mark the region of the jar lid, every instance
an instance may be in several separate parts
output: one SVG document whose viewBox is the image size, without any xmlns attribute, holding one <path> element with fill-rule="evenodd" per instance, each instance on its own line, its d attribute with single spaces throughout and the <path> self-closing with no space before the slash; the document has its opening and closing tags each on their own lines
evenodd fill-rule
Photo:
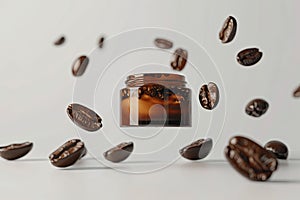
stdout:
<svg viewBox="0 0 300 200">
<path fill-rule="evenodd" d="M 160 84 L 166 86 L 173 86 L 184 87 L 186 83 L 184 75 L 165 73 L 140 73 L 142 74 L 137 74 L 129 75 L 126 80 L 125 83 L 128 87 L 139 87 L 145 84 L 152 84 L 150 83 L 156 84 Z"/>
</svg>

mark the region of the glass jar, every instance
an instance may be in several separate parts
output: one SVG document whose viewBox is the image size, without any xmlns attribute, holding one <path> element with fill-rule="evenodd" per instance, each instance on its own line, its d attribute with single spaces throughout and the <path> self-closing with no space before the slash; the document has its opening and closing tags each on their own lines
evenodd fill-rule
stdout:
<svg viewBox="0 0 300 200">
<path fill-rule="evenodd" d="M 185 77 L 177 74 L 159 73 L 147 73 L 143 74 L 139 74 L 129 75 L 125 81 L 126 87 L 120 90 L 120 126 L 162 126 L 185 127 L 191 126 L 191 91 L 186 85 Z"/>
</svg>

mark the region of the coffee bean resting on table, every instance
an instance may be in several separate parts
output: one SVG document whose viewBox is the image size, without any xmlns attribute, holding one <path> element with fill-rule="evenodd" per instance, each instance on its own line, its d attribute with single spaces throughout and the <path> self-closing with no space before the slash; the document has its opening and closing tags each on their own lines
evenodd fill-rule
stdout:
<svg viewBox="0 0 300 200">
<path fill-rule="evenodd" d="M 278 159 L 285 159 L 283 160 L 287 159 L 288 155 L 288 147 L 283 143 L 279 141 L 273 140 L 265 144 L 264 148 L 269 151 L 273 153 Z"/>
<path fill-rule="evenodd" d="M 236 136 L 230 139 L 229 144 L 225 149 L 225 155 L 230 164 L 241 174 L 251 180 L 256 181 L 265 181 L 269 179 L 274 171 L 277 169 L 278 163 L 276 158 L 274 154 L 265 149 L 258 144 L 248 138 L 240 136 Z"/>
<path fill-rule="evenodd" d="M 112 148 L 108 150 L 103 154 L 106 159 L 114 163 L 116 163 L 121 162 L 125 160 L 130 156 L 133 151 L 134 147 L 134 143 L 132 142 L 125 142 L 121 143 L 115 147 Z"/>
<path fill-rule="evenodd" d="M 236 34 L 237 28 L 237 22 L 235 18 L 231 16 L 229 16 L 225 21 L 221 30 L 219 33 L 219 38 L 222 42 L 223 43 L 227 43 L 231 42 L 234 38 Z"/>
<path fill-rule="evenodd" d="M 206 139 L 200 139 L 183 148 L 179 151 L 180 155 L 185 158 L 191 160 L 199 160 L 204 158 L 208 156 L 212 148 L 213 144 L 213 143 L 212 139 L 208 138 Z"/>
<path fill-rule="evenodd" d="M 72 72 L 74 76 L 79 77 L 77 76 L 82 76 L 84 73 L 87 67 L 89 62 L 89 58 L 88 57 L 83 55 L 84 56 L 81 56 L 74 61 L 72 68 Z"/>
<path fill-rule="evenodd" d="M 217 105 L 219 101 L 219 91 L 217 85 L 214 83 L 210 82 L 210 83 L 203 85 L 200 89 L 199 96 L 199 100 L 202 107 L 206 109 L 210 110 L 214 109 Z"/>
<path fill-rule="evenodd" d="M 269 107 L 269 106 L 268 102 L 262 99 L 255 99 L 251 101 L 246 105 L 245 112 L 249 115 L 255 117 L 259 117 L 266 113 Z"/>
<path fill-rule="evenodd" d="M 243 50 L 238 53 L 236 58 L 239 63 L 244 66 L 250 66 L 255 64 L 260 61 L 263 55 L 263 53 L 258 50 L 260 49 L 256 48 L 248 48 Z"/>
<path fill-rule="evenodd" d="M 99 130 L 102 126 L 102 120 L 100 116 L 92 110 L 82 105 L 75 103 L 68 105 L 67 109 L 67 113 L 70 119 L 78 126 L 83 129 L 87 131 L 93 132 Z"/>
<path fill-rule="evenodd" d="M 74 164 L 80 159 L 86 155 L 87 151 L 84 144 L 81 140 L 77 139 L 73 139 L 71 140 L 70 140 L 65 143 L 52 153 L 49 155 L 49 159 L 52 165 L 63 168 L 66 167 L 70 166 Z"/>
<path fill-rule="evenodd" d="M 173 57 L 171 63 L 171 67 L 175 70 L 179 71 L 183 70 L 186 64 L 188 58 L 188 54 L 187 50 L 181 48 L 177 48 L 179 49 L 176 49 L 173 55 Z"/>
<path fill-rule="evenodd" d="M 30 152 L 33 146 L 33 143 L 31 142 L 23 142 L 25 143 L 12 144 L 5 146 L 0 147 L 0 156 L 5 159 L 10 160 L 15 160 L 24 156 Z"/>
<path fill-rule="evenodd" d="M 161 38 L 157 38 L 154 40 L 154 44 L 159 48 L 164 49 L 171 49 L 173 47 L 173 43 L 170 41 L 166 39 Z"/>
</svg>

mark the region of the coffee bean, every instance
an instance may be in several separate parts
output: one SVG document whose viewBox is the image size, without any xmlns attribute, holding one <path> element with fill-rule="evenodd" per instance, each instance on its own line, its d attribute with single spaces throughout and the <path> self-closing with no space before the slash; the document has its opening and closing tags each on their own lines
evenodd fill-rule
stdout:
<svg viewBox="0 0 300 200">
<path fill-rule="evenodd" d="M 110 149 L 103 154 L 106 159 L 114 163 L 116 163 L 121 162 L 125 160 L 130 156 L 133 151 L 134 147 L 134 143 L 132 142 L 124 142 L 117 145 L 117 146 Z"/>
<path fill-rule="evenodd" d="M 227 43 L 231 42 L 234 38 L 236 34 L 237 28 L 237 22 L 235 18 L 231 16 L 229 16 L 225 21 L 221 30 L 219 33 L 219 38 L 222 42 L 223 43 Z"/>
<path fill-rule="evenodd" d="M 0 156 L 5 159 L 10 160 L 14 160 L 20 158 L 24 156 L 30 152 L 33 146 L 33 143 L 31 142 L 26 142 L 24 143 L 12 144 L 5 146 L 0 147 Z"/>
<path fill-rule="evenodd" d="M 300 96 L 300 86 L 297 88 L 296 88 L 293 94 L 294 97 L 299 98 Z"/>
<path fill-rule="evenodd" d="M 211 150 L 213 145 L 213 143 L 212 139 L 208 138 L 206 139 L 200 139 L 181 149 L 180 152 L 181 156 L 187 159 L 192 160 L 199 160 L 204 158 L 207 157 Z"/>
<path fill-rule="evenodd" d="M 273 140 L 274 141 L 269 141 L 269 142 L 265 144 L 264 148 L 271 152 L 279 159 L 285 159 L 283 160 L 287 159 L 288 155 L 288 147 L 283 143 L 279 141 Z"/>
<path fill-rule="evenodd" d="M 161 38 L 157 38 L 154 40 L 154 44 L 159 48 L 164 49 L 171 49 L 173 47 L 173 43 L 170 41 L 166 39 Z"/>
<path fill-rule="evenodd" d="M 247 105 L 245 109 L 245 112 L 249 115 L 255 117 L 259 117 L 266 113 L 269 107 L 269 105 L 265 100 L 261 99 L 255 99 L 251 101 L 250 101 Z"/>
<path fill-rule="evenodd" d="M 250 66 L 255 64 L 260 61 L 261 57 L 262 59 L 263 54 L 264 53 L 260 52 L 258 48 L 247 48 L 249 49 L 245 49 L 239 52 L 237 56 L 237 60 L 241 65 L 246 66 Z"/>
<path fill-rule="evenodd" d="M 199 96 L 199 100 L 202 107 L 206 109 L 210 110 L 214 109 L 217 105 L 219 101 L 219 92 L 218 88 L 216 84 L 212 82 L 211 82 L 207 84 L 209 85 L 203 85 L 200 89 Z"/>
<path fill-rule="evenodd" d="M 103 48 L 103 44 L 105 39 L 104 37 L 100 37 L 98 44 L 99 48 Z"/>
<path fill-rule="evenodd" d="M 175 70 L 179 71 L 183 70 L 186 64 L 188 56 L 188 52 L 185 50 L 181 48 L 177 48 L 173 55 L 173 57 L 171 63 L 171 67 Z"/>
<path fill-rule="evenodd" d="M 54 43 L 55 46 L 59 46 L 63 44 L 64 44 L 65 40 L 65 37 L 64 36 L 60 36 Z"/>
<path fill-rule="evenodd" d="M 225 149 L 225 155 L 230 164 L 241 174 L 251 180 L 256 181 L 265 181 L 270 178 L 273 172 L 277 169 L 278 163 L 276 157 L 271 153 L 253 141 L 247 138 L 241 136 L 237 136 L 230 139 L 229 144 Z"/>
<path fill-rule="evenodd" d="M 80 159 L 86 155 L 87 151 L 84 144 L 81 140 L 77 139 L 74 139 L 70 140 L 65 143 L 52 153 L 49 156 L 50 163 L 57 167 L 61 167 L 61 168 L 70 166 L 74 164 Z"/>
<path fill-rule="evenodd" d="M 90 109 L 84 106 L 79 104 L 73 103 L 74 104 L 70 104 L 67 108 L 67 113 L 70 119 L 78 126 L 87 131 L 89 131 L 91 132 L 99 130 L 102 126 L 102 120 L 99 115 Z"/>
<path fill-rule="evenodd" d="M 73 75 L 77 77 L 78 76 L 79 76 L 83 75 L 87 67 L 89 62 L 89 58 L 88 57 L 83 55 L 76 59 L 74 63 L 73 62 L 72 71 Z"/>
</svg>

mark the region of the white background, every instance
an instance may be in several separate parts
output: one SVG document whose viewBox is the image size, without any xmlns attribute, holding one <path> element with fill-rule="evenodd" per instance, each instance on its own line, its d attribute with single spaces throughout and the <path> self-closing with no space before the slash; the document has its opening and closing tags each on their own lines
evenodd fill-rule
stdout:
<svg viewBox="0 0 300 200">
<path fill-rule="evenodd" d="M 0 69 L 0 105 L 1 121 L 0 128 L 1 144 L 8 144 L 13 142 L 34 141 L 34 148 L 27 158 L 46 158 L 52 150 L 68 139 L 76 136 L 76 130 L 65 113 L 66 106 L 72 101 L 72 95 L 75 79 L 71 73 L 71 66 L 75 58 L 82 54 L 88 54 L 97 44 L 98 39 L 101 34 L 108 36 L 137 27 L 160 27 L 173 29 L 184 33 L 195 39 L 205 47 L 218 66 L 225 84 L 227 99 L 226 107 L 228 112 L 224 129 L 210 159 L 223 159 L 223 149 L 231 135 L 240 134 L 247 135 L 262 143 L 277 138 L 288 144 L 291 150 L 291 158 L 300 158 L 299 137 L 299 128 L 300 99 L 292 98 L 292 92 L 300 84 L 299 77 L 300 60 L 298 55 L 300 51 L 298 1 L 264 0 L 243 1 L 237 0 L 219 1 L 215 0 L 205 1 L 196 0 L 186 1 L 179 0 L 119 1 L 112 0 L 90 1 L 71 0 L 67 1 L 33 1 L 16 1 L 0 0 Z M 2 180 L 8 181 L 4 195 L 8 195 L 9 190 L 18 179 L 13 176 L 18 175 L 22 177 L 21 183 L 26 184 L 26 178 L 32 179 L 26 173 L 38 173 L 32 183 L 51 179 L 48 188 L 57 181 L 69 181 L 68 189 L 83 181 L 83 191 L 89 191 L 89 181 L 107 180 L 109 186 L 114 187 L 114 180 L 120 185 L 120 193 L 128 198 L 133 191 L 142 197 L 149 196 L 155 191 L 166 199 L 173 190 L 181 191 L 183 196 L 172 194 L 173 199 L 182 199 L 190 195 L 199 198 L 204 190 L 206 196 L 228 185 L 224 180 L 232 178 L 228 174 L 221 178 L 213 174 L 232 173 L 236 178 L 236 186 L 239 181 L 244 182 L 237 189 L 254 194 L 257 188 L 261 193 L 265 187 L 267 191 L 277 191 L 278 184 L 273 187 L 251 184 L 239 176 L 225 164 L 217 165 L 206 164 L 203 170 L 208 170 L 203 179 L 208 180 L 211 184 L 205 185 L 209 190 L 201 189 L 199 182 L 202 178 L 196 175 L 198 168 L 194 166 L 190 168 L 185 165 L 174 166 L 153 175 L 154 179 L 149 179 L 150 175 L 129 177 L 113 171 L 103 171 L 103 177 L 95 171 L 88 171 L 88 176 L 77 176 L 65 171 L 54 171 L 46 161 L 30 167 L 35 164 L 5 163 L 1 161 L 2 172 L 9 170 Z M 264 52 L 263 59 L 252 68 L 245 68 L 236 63 L 235 56 L 242 48 L 257 46 Z M 218 32 L 227 15 L 234 15 L 238 21 L 238 32 L 232 43 L 223 46 L 218 39 Z M 254 119 L 244 114 L 244 107 L 253 97 L 263 97 L 271 104 L 267 113 L 259 119 Z M 66 36 L 67 42 L 61 47 L 53 47 L 53 42 L 61 33 Z M 116 194 L 101 182 L 98 189 L 104 188 L 106 197 Z M 172 185 L 166 188 L 167 192 L 157 188 L 160 182 L 166 187 L 172 181 Z M 132 181 L 135 188 L 131 190 L 127 183 Z M 44 192 L 35 194 L 38 200 Z M 287 174 L 293 177 L 293 173 L 289 170 Z M 57 185 L 56 189 L 66 185 Z M 187 185 L 183 190 L 181 184 Z M 284 165 L 288 170 L 290 165 Z M 71 183 L 73 176 L 75 182 Z M 187 186 L 192 188 L 192 193 Z M 230 195 L 235 195 L 233 190 Z M 295 170 L 295 174 L 300 174 Z"/>
</svg>

